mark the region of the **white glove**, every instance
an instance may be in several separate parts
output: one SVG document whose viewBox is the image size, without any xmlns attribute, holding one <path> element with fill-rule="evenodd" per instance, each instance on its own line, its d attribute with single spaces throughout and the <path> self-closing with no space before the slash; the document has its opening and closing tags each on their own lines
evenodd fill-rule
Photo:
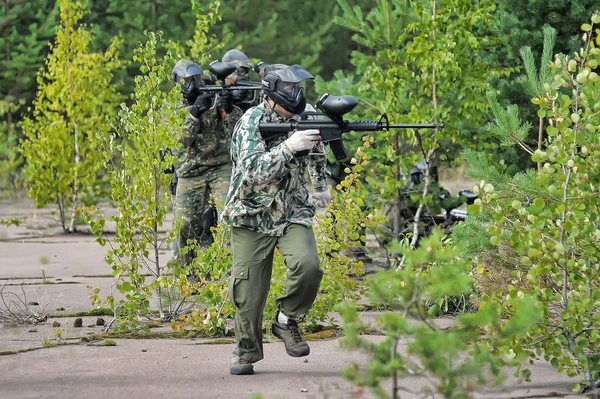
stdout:
<svg viewBox="0 0 600 399">
<path fill-rule="evenodd" d="M 293 133 L 285 142 L 286 145 L 290 151 L 294 154 L 301 151 L 308 150 L 312 149 L 320 138 L 320 134 L 319 130 L 313 129 L 306 130 L 300 130 Z"/>
<path fill-rule="evenodd" d="M 328 189 L 327 191 L 319 192 L 314 192 L 312 196 L 312 201 L 313 205 L 314 205 L 321 208 L 326 208 L 332 200 L 332 197 Z"/>
</svg>

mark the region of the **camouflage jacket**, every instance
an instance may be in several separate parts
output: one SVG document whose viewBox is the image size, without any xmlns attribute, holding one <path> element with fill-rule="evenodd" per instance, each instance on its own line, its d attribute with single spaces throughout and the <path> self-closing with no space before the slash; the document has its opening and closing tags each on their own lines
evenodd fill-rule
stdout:
<svg viewBox="0 0 600 399">
<path fill-rule="evenodd" d="M 316 210 L 309 200 L 309 193 L 307 188 L 306 173 L 308 169 L 314 191 L 327 191 L 326 170 L 326 155 L 322 144 L 312 152 L 321 154 L 295 158 L 283 143 L 285 137 L 278 137 L 265 142 L 260 135 L 258 127 L 260 122 L 274 122 L 284 120 L 272 112 L 267 111 L 264 102 L 249 109 L 238 122 L 235 128 L 232 140 L 231 153 L 233 164 L 232 176 L 225 207 L 222 213 L 223 222 L 235 227 L 242 227 L 271 236 L 281 236 L 288 225 L 293 223 L 310 226 Z"/>
<path fill-rule="evenodd" d="M 218 112 L 218 106 L 202 114 L 197 121 L 187 114 L 182 130 L 180 139 L 181 145 L 177 155 L 175 170 L 177 177 L 184 178 L 201 176 L 209 174 L 213 169 L 222 167 L 231 163 L 230 154 L 231 137 L 235 124 L 242 114 L 240 108 L 234 107 L 234 111 L 222 117 Z"/>
</svg>

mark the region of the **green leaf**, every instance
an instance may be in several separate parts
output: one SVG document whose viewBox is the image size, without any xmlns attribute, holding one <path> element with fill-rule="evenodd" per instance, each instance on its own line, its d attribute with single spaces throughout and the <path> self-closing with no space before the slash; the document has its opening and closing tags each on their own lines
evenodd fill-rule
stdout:
<svg viewBox="0 0 600 399">
<path fill-rule="evenodd" d="M 472 216 L 479 216 L 481 213 L 481 208 L 479 204 L 475 203 L 468 206 L 467 209 L 468 214 Z"/>
<path fill-rule="evenodd" d="M 547 126 L 546 131 L 547 132 L 549 136 L 553 137 L 557 135 L 558 133 L 558 129 L 556 127 L 552 126 Z"/>
</svg>

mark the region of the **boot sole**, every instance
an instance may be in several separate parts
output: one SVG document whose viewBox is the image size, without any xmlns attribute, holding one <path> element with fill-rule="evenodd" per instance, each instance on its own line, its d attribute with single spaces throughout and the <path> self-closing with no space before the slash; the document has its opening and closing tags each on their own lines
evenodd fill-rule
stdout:
<svg viewBox="0 0 600 399">
<path fill-rule="evenodd" d="M 254 374 L 253 366 L 250 365 L 250 367 L 244 368 L 240 368 L 236 370 L 232 369 L 230 369 L 230 374 L 233 375 L 250 375 Z"/>
</svg>

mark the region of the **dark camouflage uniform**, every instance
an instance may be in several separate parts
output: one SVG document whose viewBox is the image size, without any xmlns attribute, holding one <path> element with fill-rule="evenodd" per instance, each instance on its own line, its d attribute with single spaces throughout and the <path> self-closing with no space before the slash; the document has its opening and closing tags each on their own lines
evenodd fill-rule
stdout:
<svg viewBox="0 0 600 399">
<path fill-rule="evenodd" d="M 239 108 L 234 108 L 233 112 L 223 116 L 216 113 L 216 109 L 207 110 L 198 121 L 188 115 L 184 124 L 180 140 L 181 146 L 175 168 L 175 172 L 178 179 L 174 205 L 175 218 L 184 220 L 179 236 L 173 246 L 174 253 L 178 253 L 178 248 L 184 247 L 189 239 L 195 239 L 202 246 L 210 245 L 212 237 L 208 232 L 203 232 L 203 214 L 209 203 L 223 204 L 226 196 L 231 174 L 230 145 L 233 128 L 241 115 Z M 184 264 L 189 264 L 194 256 L 192 252 L 184 257 Z"/>
<path fill-rule="evenodd" d="M 278 249 L 284 259 L 287 270 L 284 294 L 276 299 L 278 309 L 287 316 L 296 319 L 302 317 L 312 306 L 317 295 L 323 273 L 321 269 L 312 224 L 315 208 L 310 202 L 305 176 L 307 168 L 315 191 L 327 190 L 325 170 L 326 158 L 322 143 L 315 151 L 319 154 L 295 158 L 283 142 L 286 137 L 273 139 L 266 143 L 259 134 L 258 122 L 277 122 L 282 120 L 274 112 L 266 112 L 265 102 L 248 110 L 236 125 L 232 141 L 231 151 L 233 163 L 232 177 L 226 204 L 222 216 L 223 221 L 232 226 L 231 240 L 233 256 L 232 275 L 229 288 L 229 296 L 236 309 L 235 322 L 236 350 L 232 362 L 242 358 L 252 363 L 263 359 L 262 330 L 262 316 L 270 285 L 274 250 Z"/>
</svg>

